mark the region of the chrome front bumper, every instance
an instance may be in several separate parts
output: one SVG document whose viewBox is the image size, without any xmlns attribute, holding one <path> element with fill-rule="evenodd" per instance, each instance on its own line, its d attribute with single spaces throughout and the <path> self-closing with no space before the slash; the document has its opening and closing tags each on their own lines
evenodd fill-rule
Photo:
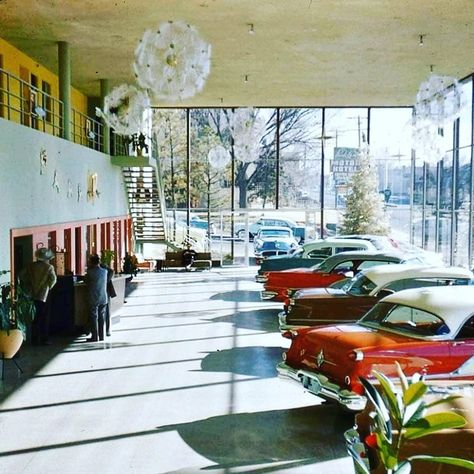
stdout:
<svg viewBox="0 0 474 474">
<path fill-rule="evenodd" d="M 263 291 L 260 292 L 260 296 L 262 300 L 269 300 L 274 298 L 277 294 L 277 292 L 263 290 Z"/>
<path fill-rule="evenodd" d="M 289 331 L 289 330 L 302 328 L 304 327 L 308 327 L 308 325 L 304 326 L 305 325 L 295 325 L 287 324 L 287 315 L 285 311 L 283 311 L 278 314 L 279 324 L 279 328 L 281 332 Z"/>
<path fill-rule="evenodd" d="M 268 279 L 269 278 L 265 275 L 257 274 L 255 278 L 256 282 L 259 283 L 266 283 Z"/>
<path fill-rule="evenodd" d="M 344 433 L 344 436 L 346 444 L 346 448 L 353 461 L 355 473 L 358 474 L 365 474 L 370 471 L 370 467 L 369 462 L 366 451 L 365 446 L 361 440 L 358 432 L 355 428 L 351 428 Z"/>
<path fill-rule="evenodd" d="M 301 383 L 308 392 L 327 400 L 334 400 L 350 411 L 360 411 L 364 409 L 367 401 L 365 397 L 343 388 L 331 382 L 326 376 L 317 373 L 299 369 L 295 369 L 291 367 L 284 362 L 280 362 L 277 366 L 279 376 L 291 379 Z"/>
</svg>

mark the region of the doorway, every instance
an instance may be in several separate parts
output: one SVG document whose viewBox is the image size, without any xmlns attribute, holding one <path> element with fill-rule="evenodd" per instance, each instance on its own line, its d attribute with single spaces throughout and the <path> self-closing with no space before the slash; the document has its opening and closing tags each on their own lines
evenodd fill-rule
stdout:
<svg viewBox="0 0 474 474">
<path fill-rule="evenodd" d="M 13 244 L 14 249 L 13 262 L 13 277 L 15 278 L 21 271 L 24 268 L 33 261 L 33 235 L 24 235 L 26 236 L 15 237 Z"/>
</svg>

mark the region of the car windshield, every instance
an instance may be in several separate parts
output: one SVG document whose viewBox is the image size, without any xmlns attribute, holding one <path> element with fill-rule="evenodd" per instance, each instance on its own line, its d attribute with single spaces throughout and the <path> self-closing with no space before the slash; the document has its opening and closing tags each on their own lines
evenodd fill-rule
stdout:
<svg viewBox="0 0 474 474">
<path fill-rule="evenodd" d="M 384 302 L 379 302 L 364 316 L 359 320 L 359 324 L 377 328 L 402 332 L 415 337 L 430 337 L 444 335 L 450 332 L 449 328 L 441 318 L 429 312 L 419 309 L 399 304 Z"/>
<path fill-rule="evenodd" d="M 375 289 L 376 285 L 368 277 L 360 273 L 354 277 L 345 284 L 342 288 L 345 292 L 349 294 L 354 296 L 358 296 L 369 295 L 371 291 Z"/>
<path fill-rule="evenodd" d="M 259 237 L 264 237 L 262 238 L 269 237 L 289 237 L 290 233 L 289 232 L 282 229 L 280 230 L 263 230 L 259 232 Z"/>
</svg>

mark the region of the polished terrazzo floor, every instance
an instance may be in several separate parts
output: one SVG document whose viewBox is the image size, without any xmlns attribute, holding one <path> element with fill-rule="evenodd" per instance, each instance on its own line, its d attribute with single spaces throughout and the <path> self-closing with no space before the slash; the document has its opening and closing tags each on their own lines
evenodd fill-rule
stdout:
<svg viewBox="0 0 474 474">
<path fill-rule="evenodd" d="M 55 338 L 51 347 L 23 347 L 18 360 L 25 372 L 21 376 L 9 362 L 1 387 L 0 426 L 0 473 L 31 474 L 58 473 L 191 473 L 203 471 L 214 473 L 252 472 L 259 473 L 353 473 L 353 467 L 345 451 L 343 432 L 354 423 L 352 417 L 306 393 L 297 386 L 278 379 L 275 366 L 288 342 L 279 335 L 276 316 L 281 305 L 259 301 L 259 284 L 254 282 L 255 268 L 227 268 L 198 272 L 171 272 L 140 274 L 133 281 L 118 323 L 114 324 L 112 336 L 102 343 L 83 343 L 84 337 L 75 339 Z"/>
</svg>

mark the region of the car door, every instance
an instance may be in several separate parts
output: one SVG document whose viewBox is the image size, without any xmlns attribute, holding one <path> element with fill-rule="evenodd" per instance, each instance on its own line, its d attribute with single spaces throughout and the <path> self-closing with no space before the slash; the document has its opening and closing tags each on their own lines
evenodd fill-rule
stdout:
<svg viewBox="0 0 474 474">
<path fill-rule="evenodd" d="M 450 353 L 457 365 L 457 377 L 464 378 L 462 377 L 472 378 L 474 371 L 474 316 L 467 319 L 450 345 Z"/>
</svg>

